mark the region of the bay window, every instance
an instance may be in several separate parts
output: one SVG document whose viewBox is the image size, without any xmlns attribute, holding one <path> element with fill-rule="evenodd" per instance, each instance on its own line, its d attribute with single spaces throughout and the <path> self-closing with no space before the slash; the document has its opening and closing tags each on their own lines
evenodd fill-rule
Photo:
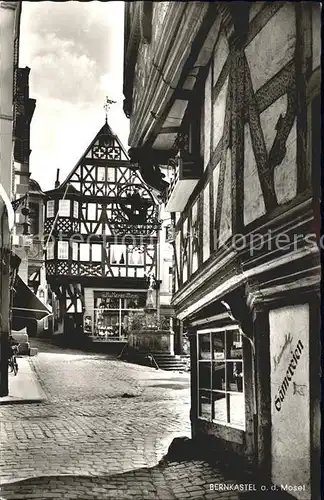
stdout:
<svg viewBox="0 0 324 500">
<path fill-rule="evenodd" d="M 244 373 L 243 366 L 242 335 L 236 326 L 229 326 L 222 329 L 220 328 L 200 331 L 197 336 L 198 360 L 198 418 L 206 419 L 214 422 L 233 427 L 244 429 L 245 425 Z"/>
</svg>

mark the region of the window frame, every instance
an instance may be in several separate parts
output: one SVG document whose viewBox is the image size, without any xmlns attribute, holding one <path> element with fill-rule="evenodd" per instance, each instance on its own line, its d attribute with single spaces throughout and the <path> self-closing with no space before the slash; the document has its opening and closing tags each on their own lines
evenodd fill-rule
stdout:
<svg viewBox="0 0 324 500">
<path fill-rule="evenodd" d="M 219 425 L 230 428 L 246 431 L 247 423 L 245 391 L 244 383 L 245 379 L 243 345 L 243 336 L 239 329 L 238 325 L 229 325 L 221 327 L 207 328 L 197 331 L 196 341 L 197 357 L 196 375 L 197 379 L 196 395 L 197 399 L 197 419 L 210 422 Z M 224 389 L 213 389 L 213 363 L 217 363 L 217 359 L 214 359 L 213 354 L 214 346 L 213 335 L 217 333 L 224 333 L 224 358 L 223 358 L 225 374 L 227 373 L 227 367 L 228 363 L 242 363 L 242 390 L 234 391 L 227 388 L 227 381 L 225 378 L 225 385 Z M 243 401 L 244 419 L 243 424 L 232 423 L 230 420 L 230 408 L 227 407 L 229 399 L 227 398 L 232 394 L 242 394 Z M 240 341 L 242 345 L 242 358 L 237 360 L 226 357 L 226 334 L 235 332 L 240 335 Z M 215 393 L 224 394 L 226 403 L 226 420 L 214 418 L 214 412 L 212 408 L 213 403 L 213 394 L 217 394 Z M 209 394 L 211 408 L 210 417 L 202 416 L 199 411 L 200 401 L 200 391 L 202 391 Z M 210 387 L 206 388 L 200 387 L 199 372 L 200 366 L 205 363 L 210 364 Z M 210 350 L 210 357 L 207 359 L 200 359 L 199 336 L 209 334 Z"/>
</svg>

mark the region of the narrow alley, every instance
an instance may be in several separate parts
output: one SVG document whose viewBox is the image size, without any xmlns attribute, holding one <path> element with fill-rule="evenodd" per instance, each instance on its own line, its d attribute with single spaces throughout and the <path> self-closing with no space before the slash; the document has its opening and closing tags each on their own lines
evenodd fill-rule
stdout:
<svg viewBox="0 0 324 500">
<path fill-rule="evenodd" d="M 25 499 L 62 498 L 67 499 L 122 498 L 149 499 L 216 498 L 237 499 L 236 493 L 225 492 L 217 494 L 210 490 L 210 484 L 225 482 L 224 478 L 208 464 L 200 460 L 172 462 L 157 466 L 175 437 L 190 436 L 189 413 L 189 377 L 187 373 L 167 372 L 124 362 L 111 355 L 89 353 L 75 350 L 64 350 L 43 341 L 32 342 L 39 350 L 39 355 L 29 359 L 46 396 L 43 403 L 0 406 L 2 451 L 1 462 L 2 499 Z"/>
</svg>

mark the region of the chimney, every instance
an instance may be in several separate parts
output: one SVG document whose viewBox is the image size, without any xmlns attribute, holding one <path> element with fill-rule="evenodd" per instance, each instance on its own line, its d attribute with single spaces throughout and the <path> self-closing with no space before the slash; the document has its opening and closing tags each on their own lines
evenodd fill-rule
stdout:
<svg viewBox="0 0 324 500">
<path fill-rule="evenodd" d="M 57 172 L 57 174 L 55 184 L 55 189 L 59 187 L 60 185 L 59 178 L 59 174 L 60 170 L 58 167 Z"/>
</svg>

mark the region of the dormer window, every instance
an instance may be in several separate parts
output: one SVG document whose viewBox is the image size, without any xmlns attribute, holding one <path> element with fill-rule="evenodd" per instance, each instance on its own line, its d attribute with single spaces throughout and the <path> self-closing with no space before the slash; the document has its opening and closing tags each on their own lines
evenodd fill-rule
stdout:
<svg viewBox="0 0 324 500">
<path fill-rule="evenodd" d="M 59 200 L 59 216 L 65 217 L 69 217 L 70 215 L 70 200 Z"/>
</svg>

